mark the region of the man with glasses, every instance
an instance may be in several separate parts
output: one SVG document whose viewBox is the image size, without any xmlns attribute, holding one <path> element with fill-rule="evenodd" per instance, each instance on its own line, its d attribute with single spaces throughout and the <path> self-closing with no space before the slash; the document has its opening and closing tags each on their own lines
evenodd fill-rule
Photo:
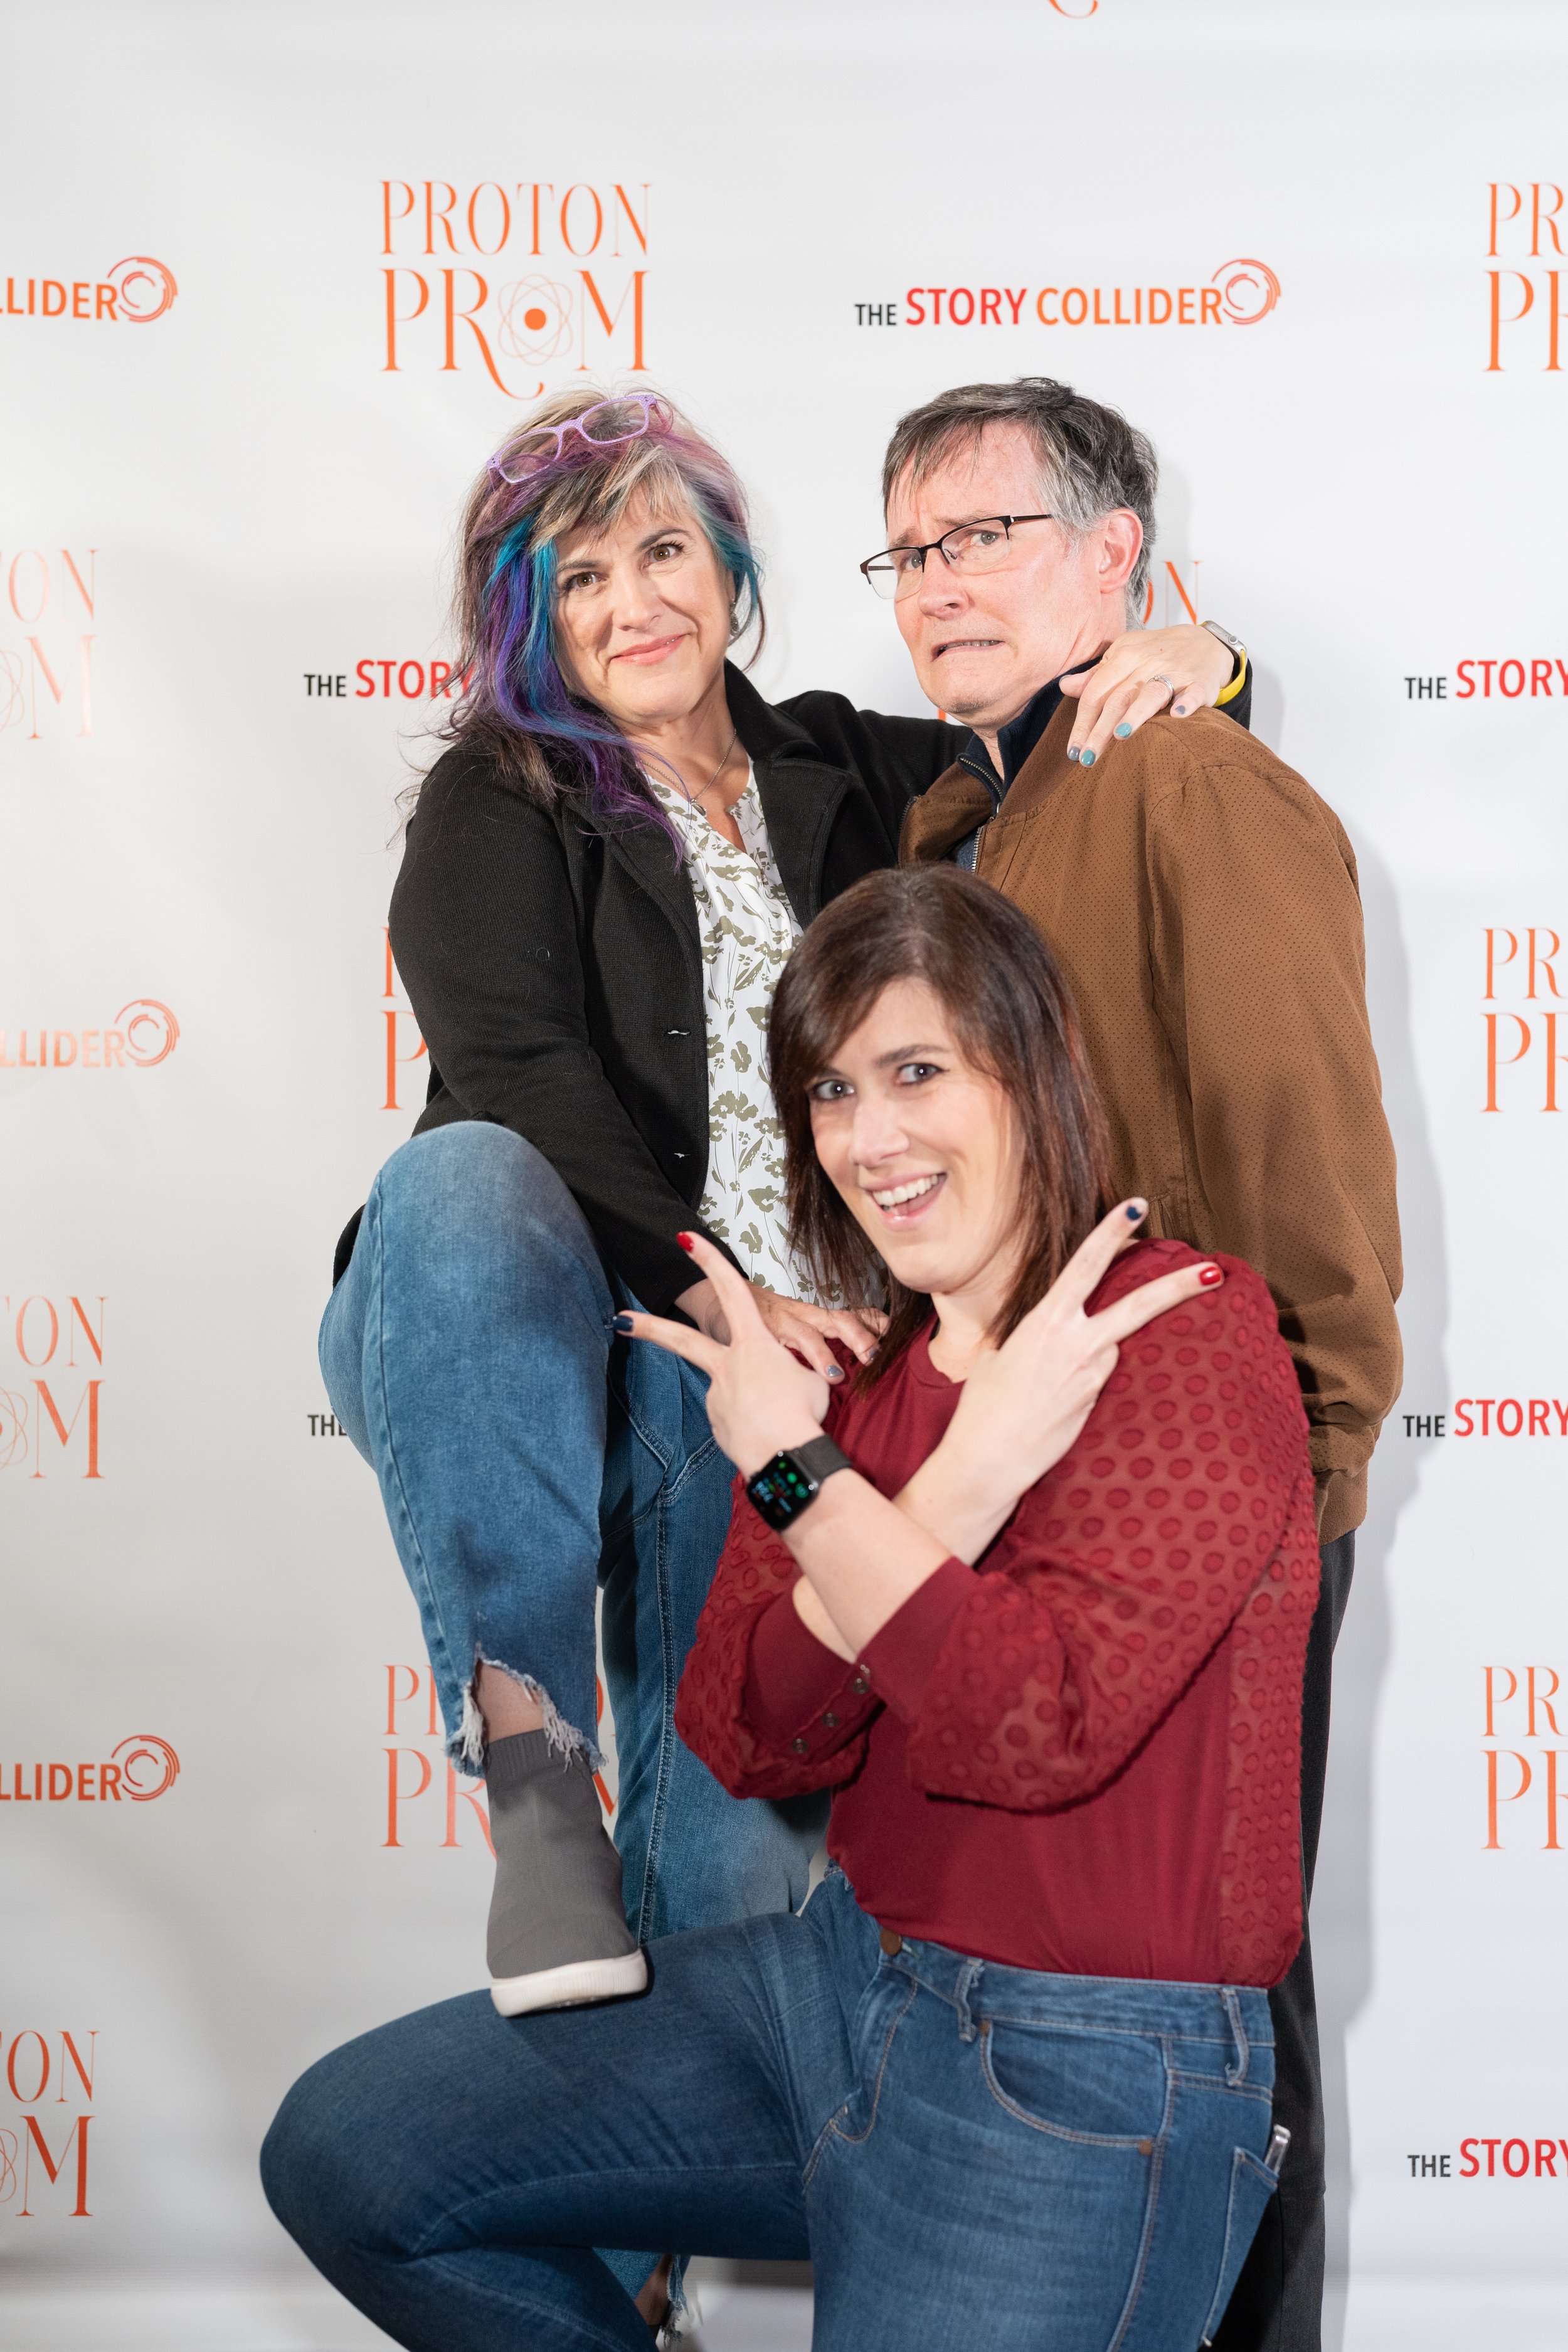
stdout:
<svg viewBox="0 0 1568 2352">
<path fill-rule="evenodd" d="M 1365 1005 L 1362 915 L 1352 849 L 1331 810 L 1271 752 L 1215 709 L 1158 718 L 1173 690 L 1162 675 L 1126 678 L 1079 751 L 1072 746 L 1071 673 L 1124 629 L 1142 604 L 1158 474 L 1152 447 L 1119 415 L 1046 378 L 951 391 L 901 419 L 889 445 L 882 482 L 890 545 L 861 568 L 894 611 L 924 693 L 973 732 L 957 763 L 910 808 L 900 847 L 905 860 L 956 859 L 998 887 L 1037 922 L 1070 980 L 1110 1127 L 1113 1194 L 1147 1197 L 1149 1232 L 1244 1257 L 1268 1280 L 1296 1362 L 1311 1433 L 1323 1576 L 1303 1691 L 1303 1885 L 1310 1891 L 1326 1768 L 1331 1653 L 1348 1593 L 1371 1453 L 1400 1384 L 1399 1250 L 1394 1162 Z M 1317 2352 L 1323 2271 L 1323 2125 L 1310 1945 L 1300 1957 L 1272 1997 L 1277 2048 L 1275 2116 L 1293 2136 L 1282 2179 L 1219 2333 L 1220 2352 Z"/>
</svg>

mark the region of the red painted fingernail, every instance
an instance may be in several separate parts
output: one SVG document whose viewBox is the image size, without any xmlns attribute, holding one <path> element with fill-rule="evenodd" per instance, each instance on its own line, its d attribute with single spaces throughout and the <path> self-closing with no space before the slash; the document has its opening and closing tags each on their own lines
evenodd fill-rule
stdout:
<svg viewBox="0 0 1568 2352">
<path fill-rule="evenodd" d="M 685 1232 L 678 1233 L 677 1238 L 680 1246 L 689 1253 L 692 1252 L 694 1248 L 694 1237 L 691 1234 Z"/>
<path fill-rule="evenodd" d="M 1224 1270 L 1215 1265 L 1208 1265 L 1202 1269 L 1198 1277 L 1201 1286 L 1212 1287 L 1223 1282 L 1225 1278 Z"/>
</svg>

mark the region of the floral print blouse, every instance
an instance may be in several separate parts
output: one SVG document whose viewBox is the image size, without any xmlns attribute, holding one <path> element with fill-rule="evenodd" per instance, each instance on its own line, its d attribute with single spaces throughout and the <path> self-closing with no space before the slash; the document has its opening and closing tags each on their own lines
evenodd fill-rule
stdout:
<svg viewBox="0 0 1568 2352">
<path fill-rule="evenodd" d="M 809 1288 L 789 1253 L 784 1223 L 783 1138 L 764 1066 L 767 1024 L 774 988 L 800 931 L 773 858 L 753 772 L 749 770 L 746 786 L 731 809 L 744 846 L 738 849 L 710 824 L 701 811 L 656 772 L 647 774 L 651 788 L 678 829 L 686 849 L 700 934 L 709 1071 L 710 1142 L 708 1174 L 699 1213 L 707 1227 L 725 1241 L 750 1278 L 784 1297 L 809 1297 Z"/>
</svg>

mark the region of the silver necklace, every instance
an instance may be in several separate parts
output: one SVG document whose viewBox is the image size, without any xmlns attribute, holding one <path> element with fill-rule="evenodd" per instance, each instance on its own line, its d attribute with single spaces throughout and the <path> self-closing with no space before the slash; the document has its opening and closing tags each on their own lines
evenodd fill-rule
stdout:
<svg viewBox="0 0 1568 2352">
<path fill-rule="evenodd" d="M 699 802 L 712 787 L 727 763 L 738 738 L 738 724 L 732 730 L 731 736 L 717 766 L 697 795 L 691 793 L 679 768 L 674 771 L 691 808 L 696 811 Z"/>
</svg>

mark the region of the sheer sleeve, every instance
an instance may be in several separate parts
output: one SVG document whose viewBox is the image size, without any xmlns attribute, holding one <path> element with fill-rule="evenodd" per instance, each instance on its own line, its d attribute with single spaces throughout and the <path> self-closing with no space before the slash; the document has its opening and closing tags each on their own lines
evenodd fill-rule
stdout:
<svg viewBox="0 0 1568 2352">
<path fill-rule="evenodd" d="M 736 1477 L 731 1527 L 678 1695 L 676 1723 L 680 1738 L 733 1796 L 783 1798 L 836 1786 L 851 1776 L 863 1759 L 868 1727 L 879 1705 L 864 1667 L 836 1659 L 801 1623 L 790 1595 L 799 1572 L 782 1538 L 759 1517 Z"/>
<path fill-rule="evenodd" d="M 978 1574 L 950 1616 L 935 1661 L 914 1685 L 882 1652 L 897 1619 L 867 1648 L 879 1692 L 909 1725 L 908 1769 L 927 1792 L 1028 1811 L 1091 1796 L 1121 1769 L 1239 1620 L 1245 1626 L 1237 1670 L 1247 1691 L 1244 1713 L 1274 1736 L 1276 1716 L 1296 1738 L 1300 1709 L 1286 1698 L 1318 1589 L 1306 1422 L 1296 1377 L 1266 1285 L 1240 1261 L 1223 1259 L 1228 1280 L 1215 1295 L 1158 1318 L 1130 1341 L 1075 1446 L 1018 1507 L 1004 1568 Z M 1170 1242 L 1141 1251 L 1131 1280 L 1111 1274 L 1097 1305 L 1194 1255 Z"/>
</svg>

